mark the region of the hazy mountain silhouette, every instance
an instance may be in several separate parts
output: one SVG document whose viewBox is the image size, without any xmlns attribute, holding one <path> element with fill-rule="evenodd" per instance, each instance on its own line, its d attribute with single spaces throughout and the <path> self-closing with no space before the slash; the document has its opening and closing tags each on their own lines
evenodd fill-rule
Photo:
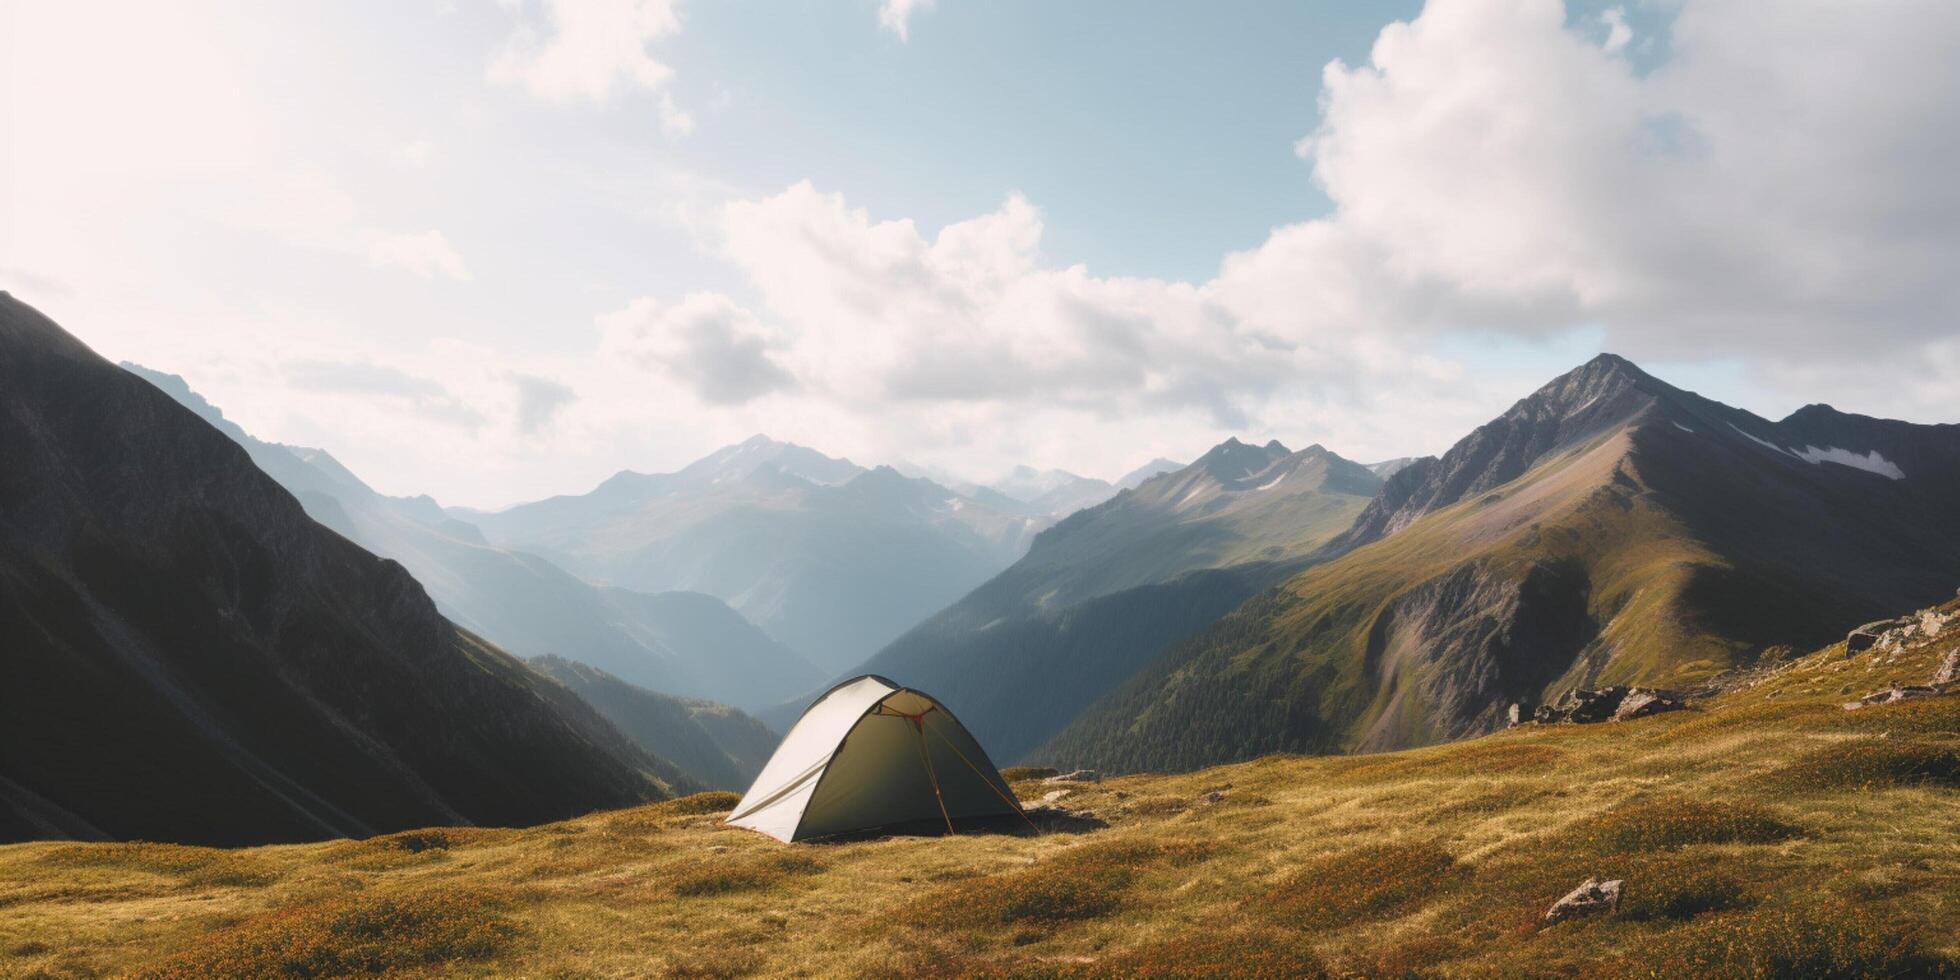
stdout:
<svg viewBox="0 0 1960 980">
<path fill-rule="evenodd" d="M 426 587 L 444 616 L 520 656 L 562 655 L 595 666 L 641 686 L 676 695 L 706 698 L 752 708 L 766 707 L 821 682 L 825 677 L 813 665 L 751 624 L 719 600 L 699 593 L 644 594 L 589 584 L 538 556 L 491 546 L 475 526 L 447 513 L 428 497 L 388 497 L 373 490 L 323 450 L 265 442 L 248 435 L 178 377 L 124 364 L 237 441 L 259 467 L 293 493 L 313 517 L 376 554 L 399 561 Z"/>
<path fill-rule="evenodd" d="M 472 517 L 492 542 L 541 554 L 590 579 L 642 591 L 690 590 L 720 597 L 776 638 L 832 674 L 845 669 L 1013 561 L 1046 521 L 880 467 L 869 471 L 795 445 L 758 438 L 719 451 L 671 475 L 621 472 L 585 495 L 558 497 Z"/>
</svg>

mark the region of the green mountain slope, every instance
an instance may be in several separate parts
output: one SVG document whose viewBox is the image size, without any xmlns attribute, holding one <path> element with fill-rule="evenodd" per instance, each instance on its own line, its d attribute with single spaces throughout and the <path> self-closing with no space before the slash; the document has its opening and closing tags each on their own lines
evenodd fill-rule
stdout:
<svg viewBox="0 0 1960 980">
<path fill-rule="evenodd" d="M 441 617 L 420 586 L 398 563 L 378 558 L 310 520 L 292 496 L 253 465 L 241 447 L 151 386 L 104 361 L 37 312 L 0 293 L 0 535 L 0 826 L 9 835 L 107 837 L 231 844 L 353 835 L 439 823 L 525 824 L 651 799 L 692 786 L 678 771 L 633 746 L 571 692 Z"/>
<path fill-rule="evenodd" d="M 932 691 L 957 706 L 963 720 L 998 758 L 1015 759 L 1043 742 L 1087 706 L 1166 650 L 1304 564 L 1327 540 L 1349 526 L 1380 485 L 1371 472 L 1316 445 L 1295 453 L 1276 443 L 1249 447 L 1234 438 L 1187 467 L 1157 476 L 1095 508 L 1076 513 L 1039 536 L 1025 558 L 879 652 L 863 668 Z"/>
<path fill-rule="evenodd" d="M 427 497 L 397 498 L 377 493 L 325 451 L 265 442 L 249 435 L 177 377 L 126 363 L 123 367 L 150 382 L 239 443 L 258 466 L 296 496 L 311 516 L 372 552 L 400 562 L 425 586 L 444 616 L 520 656 L 563 655 L 600 668 L 636 684 L 675 695 L 707 698 L 753 708 L 771 705 L 822 682 L 819 670 L 717 599 L 698 593 L 649 594 L 591 585 L 537 555 L 491 546 L 474 525 L 447 514 Z"/>
<path fill-rule="evenodd" d="M 543 656 L 529 661 L 535 669 L 569 688 L 639 746 L 673 763 L 706 789 L 745 791 L 776 748 L 780 738 L 752 717 L 725 705 L 698 699 L 673 697 L 638 687 L 588 665 L 557 656 Z"/>
<path fill-rule="evenodd" d="M 1036 754 L 1038 758 L 1118 769 L 1189 768 L 1276 751 L 1321 752 L 1392 749 L 1478 734 L 1500 727 L 1510 703 L 1532 706 L 1569 687 L 1622 682 L 1684 687 L 1778 647 L 1819 645 L 1864 619 L 1946 595 L 1960 575 L 1960 429 L 1855 418 L 1817 406 L 1774 423 L 1668 386 L 1619 358 L 1603 356 L 1541 389 L 1437 459 L 1421 460 L 1396 473 L 1352 528 L 1326 550 L 1334 556 L 1241 607 L 1109 695 Z"/>
</svg>

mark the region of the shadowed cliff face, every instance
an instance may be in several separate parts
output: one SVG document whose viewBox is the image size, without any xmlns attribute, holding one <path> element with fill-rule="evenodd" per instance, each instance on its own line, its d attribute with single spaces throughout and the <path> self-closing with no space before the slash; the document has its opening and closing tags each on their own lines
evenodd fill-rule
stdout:
<svg viewBox="0 0 1960 980">
<path fill-rule="evenodd" d="M 243 449 L 156 389 L 109 364 L 27 306 L 0 294 L 0 536 L 0 655 L 9 682 L 0 686 L 0 838 L 73 835 L 216 843 L 295 840 L 443 823 L 522 824 L 658 797 L 678 775 L 636 749 L 567 690 L 439 617 L 424 591 L 398 564 L 376 558 L 309 519 L 293 497 L 252 465 Z"/>
<path fill-rule="evenodd" d="M 1776 423 L 1668 386 L 1616 356 L 1604 355 L 1545 386 L 1438 457 L 1420 460 L 1395 473 L 1350 529 L 1320 551 L 1323 561 L 1200 633 L 1090 709 L 1035 757 L 1045 762 L 1115 768 L 1195 767 L 1275 751 L 1386 750 L 1477 734 L 1499 727 L 1510 702 L 1541 703 L 1570 687 L 1602 684 L 1693 685 L 1776 646 L 1815 647 L 1890 609 L 1934 602 L 1960 582 L 1960 428 L 1865 419 L 1814 405 Z"/>
</svg>

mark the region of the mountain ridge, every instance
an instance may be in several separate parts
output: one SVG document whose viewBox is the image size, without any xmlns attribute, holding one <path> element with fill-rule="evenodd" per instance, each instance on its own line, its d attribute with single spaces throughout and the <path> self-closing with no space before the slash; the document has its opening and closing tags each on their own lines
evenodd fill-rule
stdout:
<svg viewBox="0 0 1960 980">
<path fill-rule="evenodd" d="M 11 463 L 0 470 L 0 650 L 6 650 L 10 683 L 0 686 L 0 837 L 71 835 L 234 844 L 356 835 L 440 823 L 526 824 L 658 798 L 693 786 L 673 767 L 640 751 L 570 692 L 441 617 L 420 585 L 398 563 L 375 557 L 311 520 L 291 494 L 252 464 L 243 447 L 158 389 L 106 362 L 37 311 L 0 292 L 0 456 Z"/>
<path fill-rule="evenodd" d="M 1853 421 L 1816 409 L 1786 426 L 1663 383 L 1624 359 L 1605 354 L 1548 383 L 1449 449 L 1394 473 L 1350 529 L 1323 547 L 1317 563 L 1217 622 L 1084 713 L 1036 756 L 1109 769 L 1187 767 L 1271 751 L 1373 751 L 1463 737 L 1498 727 L 1509 703 L 1535 704 L 1568 687 L 1608 683 L 1687 686 L 1781 647 L 1815 645 L 1888 608 L 1925 604 L 1960 578 L 1960 427 Z M 1199 709 L 1246 698 L 1283 708 L 1225 719 Z M 1902 477 L 1880 472 L 1872 454 L 1889 466 L 1894 455 L 1912 462 Z M 1785 443 L 1821 443 L 1808 456 Z"/>
</svg>

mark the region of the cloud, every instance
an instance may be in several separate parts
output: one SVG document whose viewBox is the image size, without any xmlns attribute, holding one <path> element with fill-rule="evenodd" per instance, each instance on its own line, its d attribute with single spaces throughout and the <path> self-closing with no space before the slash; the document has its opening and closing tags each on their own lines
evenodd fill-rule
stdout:
<svg viewBox="0 0 1960 980">
<path fill-rule="evenodd" d="M 1623 50 L 1632 39 L 1632 31 L 1627 21 L 1624 8 L 1614 7 L 1603 11 L 1599 18 L 1601 23 L 1606 29 L 1606 35 L 1602 43 L 1602 49 L 1608 53 L 1617 53 Z"/>
<path fill-rule="evenodd" d="M 440 231 L 428 230 L 423 232 L 386 234 L 375 237 L 368 246 L 368 257 L 375 266 L 403 269 L 427 280 L 440 276 L 460 281 L 468 281 L 471 277 L 462 259 Z"/>
<path fill-rule="evenodd" d="M 1609 345 L 1654 357 L 1745 355 L 1766 359 L 1858 355 L 1877 337 L 1908 345 L 1948 331 L 1960 309 L 1960 284 L 1948 272 L 1960 258 L 1960 187 L 1947 178 L 1960 133 L 1960 6 L 1912 3 L 1872 12 L 1822 3 L 1685 3 L 1671 27 L 1672 58 L 1643 75 L 1624 58 L 1613 24 L 1603 47 L 1570 28 L 1558 0 L 1432 0 L 1418 19 L 1383 29 L 1366 66 L 1326 68 L 1321 124 L 1304 144 L 1318 180 L 1336 204 L 1335 228 L 1380 256 L 1402 295 L 1431 295 L 1421 326 L 1472 326 L 1527 334 L 1592 321 L 1606 326 Z"/>
<path fill-rule="evenodd" d="M 649 298 L 638 299 L 626 308 L 599 318 L 607 355 L 620 357 L 641 366 L 658 369 L 691 389 L 702 401 L 719 405 L 741 404 L 793 386 L 792 378 L 773 358 L 767 333 L 753 314 L 721 294 L 693 293 L 674 306 L 664 308 Z"/>
<path fill-rule="evenodd" d="M 878 14 L 880 26 L 896 35 L 902 43 L 909 40 L 909 22 L 915 12 L 932 9 L 937 0 L 884 0 Z"/>
<path fill-rule="evenodd" d="M 443 423 L 468 428 L 480 427 L 486 420 L 481 414 L 455 397 L 439 382 L 370 360 L 344 361 L 317 359 L 293 359 L 282 364 L 282 372 L 287 383 L 298 389 L 340 395 L 353 395 L 402 400 L 413 405 L 419 414 Z"/>
<path fill-rule="evenodd" d="M 621 85 L 658 93 L 672 80 L 672 68 L 648 55 L 648 44 L 677 34 L 681 28 L 678 0 L 543 0 L 548 25 L 537 24 L 534 16 L 518 29 L 491 65 L 488 73 L 493 81 L 520 84 L 538 98 L 556 102 L 585 101 L 606 102 Z M 662 102 L 662 118 L 669 116 L 671 102 Z"/>
<path fill-rule="evenodd" d="M 894 422 L 893 403 L 912 405 L 964 439 L 1010 443 L 1038 425 L 1062 425 L 1084 443 L 1115 420 L 1161 428 L 1266 426 L 1376 453 L 1436 448 L 1542 377 L 1513 376 L 1490 355 L 1465 368 L 1462 350 L 1556 351 L 1576 334 L 1647 360 L 1747 359 L 1765 378 L 1794 377 L 1787 365 L 1878 361 L 1873 341 L 1947 365 L 1960 308 L 1960 192 L 1944 174 L 1960 138 L 1960 8 L 1919 5 L 1879 19 L 1829 6 L 1685 4 L 1671 28 L 1671 59 L 1644 71 L 1625 57 L 1632 35 L 1622 15 L 1574 24 L 1558 0 L 1432 0 L 1418 18 L 1383 29 L 1365 64 L 1326 66 L 1320 120 L 1299 147 L 1334 206 L 1327 216 L 1278 228 L 1200 283 L 1104 276 L 1043 260 L 1041 209 L 1017 194 L 992 211 L 929 233 L 909 219 L 881 219 L 805 181 L 769 197 L 729 202 L 711 222 L 711 246 L 740 270 L 760 301 L 752 312 L 729 304 L 726 336 L 751 337 L 743 363 L 766 366 L 771 391 L 794 387 L 802 404 Z M 669 352 L 662 370 L 686 377 L 689 359 Z"/>
<path fill-rule="evenodd" d="M 569 385 L 547 378 L 513 371 L 509 378 L 519 394 L 515 419 L 517 430 L 524 435 L 533 435 L 545 429 L 564 408 L 576 400 L 576 394 Z"/>
</svg>

